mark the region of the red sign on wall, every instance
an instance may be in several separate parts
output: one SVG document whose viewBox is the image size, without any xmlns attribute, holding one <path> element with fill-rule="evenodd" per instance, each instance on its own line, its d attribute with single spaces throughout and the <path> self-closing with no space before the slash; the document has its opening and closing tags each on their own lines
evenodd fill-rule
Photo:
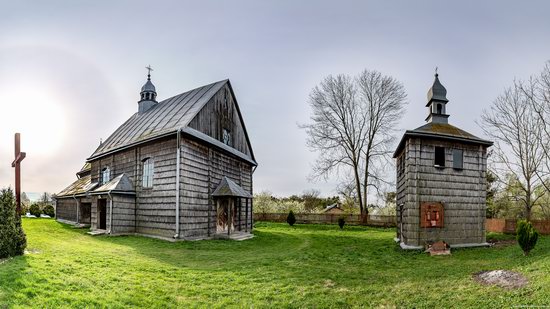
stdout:
<svg viewBox="0 0 550 309">
<path fill-rule="evenodd" d="M 422 202 L 420 211 L 421 217 L 421 228 L 442 228 L 444 225 L 444 209 L 442 203 L 436 202 Z"/>
</svg>

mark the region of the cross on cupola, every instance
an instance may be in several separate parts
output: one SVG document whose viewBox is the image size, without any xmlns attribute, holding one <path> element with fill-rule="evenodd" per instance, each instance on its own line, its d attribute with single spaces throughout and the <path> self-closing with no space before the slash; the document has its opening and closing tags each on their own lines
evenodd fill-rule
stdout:
<svg viewBox="0 0 550 309">
<path fill-rule="evenodd" d="M 152 67 L 149 65 L 145 67 L 148 71 L 148 80 L 150 80 L 150 75 L 152 70 L 153 71 Z"/>
<path fill-rule="evenodd" d="M 447 92 L 445 88 L 439 80 L 438 68 L 436 66 L 435 71 L 435 79 L 432 86 L 429 90 L 427 96 L 428 102 L 425 107 L 428 107 L 429 113 L 426 119 L 427 122 L 440 123 L 448 123 L 448 119 L 449 115 L 446 112 L 446 105 L 449 101 L 446 97 Z"/>
<path fill-rule="evenodd" d="M 151 72 L 153 71 L 152 67 L 149 65 L 145 67 L 148 71 L 146 83 L 142 86 L 140 94 L 140 101 L 138 101 L 138 113 L 140 114 L 145 112 L 157 104 L 156 97 L 157 96 L 156 89 L 151 80 Z"/>
</svg>

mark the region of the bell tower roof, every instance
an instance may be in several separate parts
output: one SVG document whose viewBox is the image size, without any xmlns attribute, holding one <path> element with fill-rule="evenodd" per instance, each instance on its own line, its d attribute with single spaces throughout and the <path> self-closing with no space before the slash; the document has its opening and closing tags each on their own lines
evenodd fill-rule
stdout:
<svg viewBox="0 0 550 309">
<path fill-rule="evenodd" d="M 448 99 L 446 97 L 447 91 L 444 86 L 440 83 L 438 76 L 437 67 L 435 73 L 435 78 L 432 86 L 429 90 L 427 95 L 428 101 L 426 105 L 428 108 L 428 115 L 425 120 L 430 123 L 448 123 L 448 118 L 449 116 L 446 112 L 446 104 L 448 103 Z"/>
<path fill-rule="evenodd" d="M 449 101 L 446 97 L 447 92 L 446 88 L 442 85 L 438 78 L 439 74 L 438 75 L 437 70 L 436 68 L 435 78 L 432 86 L 428 91 L 427 96 L 428 102 L 426 106 L 427 106 L 434 100 L 445 102 Z"/>
</svg>

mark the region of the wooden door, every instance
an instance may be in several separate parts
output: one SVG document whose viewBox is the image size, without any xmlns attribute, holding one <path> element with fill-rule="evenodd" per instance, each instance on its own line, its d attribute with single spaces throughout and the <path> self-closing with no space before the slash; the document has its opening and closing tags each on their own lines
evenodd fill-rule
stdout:
<svg viewBox="0 0 550 309">
<path fill-rule="evenodd" d="M 99 219 L 98 229 L 105 230 L 106 230 L 106 200 L 104 199 L 99 199 L 98 202 L 98 221 Z"/>
<path fill-rule="evenodd" d="M 234 221 L 235 215 L 234 204 L 233 199 L 229 198 L 222 198 L 217 201 L 217 209 L 216 232 L 219 233 L 231 233 L 234 229 Z"/>
</svg>

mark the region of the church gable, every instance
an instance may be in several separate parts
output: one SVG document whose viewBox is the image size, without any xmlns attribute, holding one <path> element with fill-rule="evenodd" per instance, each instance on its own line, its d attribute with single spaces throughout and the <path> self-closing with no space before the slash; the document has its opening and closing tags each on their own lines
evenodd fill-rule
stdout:
<svg viewBox="0 0 550 309">
<path fill-rule="evenodd" d="M 189 127 L 209 136 L 245 154 L 254 160 L 254 156 L 252 150 L 246 130 L 244 122 L 231 86 L 228 80 L 224 86 L 219 89 L 210 99 L 195 117 L 191 121 L 188 126 Z"/>
</svg>

